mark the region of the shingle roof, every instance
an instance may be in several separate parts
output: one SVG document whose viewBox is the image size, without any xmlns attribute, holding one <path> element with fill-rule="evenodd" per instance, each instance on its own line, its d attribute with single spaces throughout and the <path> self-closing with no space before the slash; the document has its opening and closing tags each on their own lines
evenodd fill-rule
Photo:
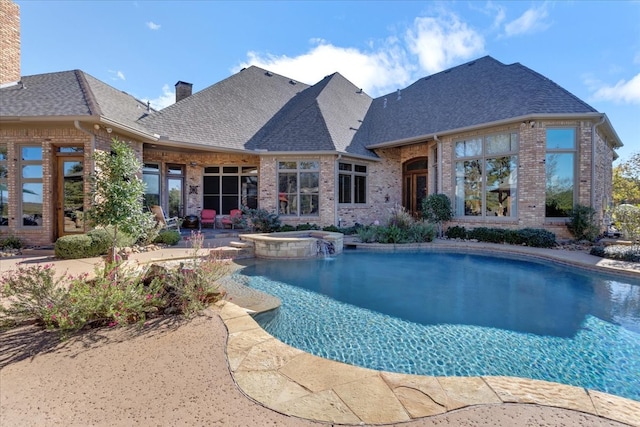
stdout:
<svg viewBox="0 0 640 427">
<path fill-rule="evenodd" d="M 368 146 L 410 138 L 441 133 L 452 130 L 533 114 L 553 114 L 594 113 L 596 110 L 547 78 L 518 63 L 507 65 L 487 56 L 421 79 L 401 91 L 375 98 L 355 140 Z"/>
<path fill-rule="evenodd" d="M 275 151 L 335 151 L 354 154 L 376 156 L 362 145 L 352 144 L 353 138 L 371 102 L 371 98 L 338 73 L 334 73 L 295 96 L 248 142 L 247 148 Z"/>
<path fill-rule="evenodd" d="M 14 85 L 0 89 L 0 115 L 5 117 L 72 117 L 93 116 L 97 119 L 101 116 L 146 133 L 146 129 L 136 121 L 146 113 L 146 105 L 130 95 L 116 89 L 80 70 L 73 70 L 22 77 L 22 84 Z"/>
<path fill-rule="evenodd" d="M 156 133 L 176 141 L 233 149 L 244 149 L 248 141 L 294 96 L 309 86 L 294 82 L 290 79 L 267 71 L 257 67 L 252 66 L 237 73 L 158 112 L 143 119 L 141 123 Z"/>
</svg>

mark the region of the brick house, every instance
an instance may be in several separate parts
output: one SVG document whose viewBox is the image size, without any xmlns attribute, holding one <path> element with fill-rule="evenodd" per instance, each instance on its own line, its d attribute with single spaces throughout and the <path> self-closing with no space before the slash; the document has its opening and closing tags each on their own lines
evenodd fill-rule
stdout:
<svg viewBox="0 0 640 427">
<path fill-rule="evenodd" d="M 285 224 L 350 225 L 384 220 L 397 204 L 418 215 L 425 195 L 444 192 L 451 199 L 456 213 L 452 225 L 516 228 L 532 227 L 549 229 L 560 237 L 569 237 L 565 224 L 573 204 L 591 205 L 602 224 L 611 200 L 612 163 L 622 143 L 605 114 L 599 112 L 547 78 L 518 63 L 507 65 L 487 56 L 418 80 L 399 91 L 373 99 L 337 72 L 310 86 L 253 66 L 193 94 L 191 84 L 180 81 L 176 84 L 176 103 L 159 111 L 80 70 L 25 76 L 20 75 L 19 7 L 8 0 L 0 0 L 2 37 L 0 83 L 0 235 L 14 235 L 31 245 L 51 244 L 60 236 L 87 230 L 81 214 L 89 207 L 89 178 L 94 150 L 108 150 L 112 136 L 129 142 L 144 165 L 142 176 L 147 185 L 146 204 L 161 204 L 169 215 L 197 215 L 202 208 L 214 208 L 221 217 L 242 205 L 278 212 Z"/>
</svg>

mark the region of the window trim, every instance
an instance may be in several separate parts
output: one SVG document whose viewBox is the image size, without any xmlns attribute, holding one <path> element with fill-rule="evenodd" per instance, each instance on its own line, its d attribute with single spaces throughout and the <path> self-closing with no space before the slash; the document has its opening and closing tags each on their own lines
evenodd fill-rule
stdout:
<svg viewBox="0 0 640 427">
<path fill-rule="evenodd" d="M 5 202 L 3 202 L 3 207 L 7 210 L 6 212 L 7 214 L 6 223 L 1 222 L 3 218 L 1 210 L 0 213 L 0 227 L 8 227 L 9 223 L 9 190 L 8 180 L 9 176 L 8 169 L 9 165 L 8 158 L 8 143 L 4 142 L 0 142 L 0 146 L 4 152 L 4 159 L 0 158 L 0 168 L 4 168 L 5 176 L 0 175 L 0 185 L 4 185 L 4 190 L 0 196 L 1 197 L 6 194 Z"/>
<path fill-rule="evenodd" d="M 276 186 L 277 190 L 276 195 L 276 203 L 278 215 L 286 217 L 319 217 L 321 200 L 320 191 L 321 163 L 320 159 L 299 159 L 295 160 L 276 160 Z M 315 213 L 302 214 L 302 195 L 301 190 L 301 175 L 311 173 L 317 174 L 318 189 L 316 193 L 308 193 L 303 195 L 308 196 L 316 196 L 318 201 Z M 284 193 L 280 191 L 280 179 L 281 173 L 296 174 L 296 186 L 295 193 Z M 285 213 L 281 212 L 283 199 L 282 194 L 294 194 L 297 200 L 295 213 Z M 301 163 L 314 163 L 318 166 L 314 168 L 302 168 Z M 286 167 L 286 164 L 294 164 L 296 165 L 295 169 Z"/>
<path fill-rule="evenodd" d="M 42 145 L 32 144 L 25 144 L 17 146 L 18 153 L 17 158 L 17 167 L 16 171 L 17 185 L 16 187 L 21 195 L 18 199 L 17 208 L 18 228 L 33 230 L 34 229 L 41 229 L 44 224 L 44 218 L 45 214 L 44 207 L 44 187 L 44 157 L 45 151 Z M 24 225 L 24 201 L 23 197 L 24 193 L 24 184 L 30 184 L 28 183 L 39 184 L 42 186 L 42 210 L 40 224 L 32 225 Z M 23 177 L 23 166 L 36 165 L 41 167 L 42 173 L 39 178 L 27 178 Z M 22 156 L 24 148 L 35 148 L 40 149 L 41 156 L 40 160 L 23 160 Z"/>
<path fill-rule="evenodd" d="M 201 202 L 204 209 L 205 203 L 205 197 L 217 197 L 217 207 L 210 207 L 210 209 L 215 209 L 218 215 L 227 215 L 230 213 L 224 213 L 222 208 L 224 201 L 224 196 L 228 197 L 231 195 L 223 192 L 223 177 L 233 176 L 237 177 L 237 209 L 242 208 L 244 199 L 249 197 L 248 190 L 246 196 L 243 193 L 243 178 L 252 177 L 256 177 L 256 195 L 252 196 L 255 200 L 255 208 L 259 207 L 259 168 L 257 165 L 235 164 L 214 164 L 205 166 L 202 168 L 202 193 Z M 206 193 L 205 182 L 205 177 L 218 177 L 218 186 L 217 193 Z M 237 172 L 229 172 L 224 169 L 236 168 Z M 217 172 L 206 172 L 210 168 L 217 168 Z M 252 207 L 248 202 L 248 207 Z"/>
<path fill-rule="evenodd" d="M 368 172 L 369 170 L 368 165 L 358 162 L 340 161 L 338 163 L 338 179 L 337 184 L 338 200 L 338 204 L 342 206 L 355 206 L 360 207 L 368 204 L 368 195 L 369 185 Z M 350 201 L 341 202 L 342 191 L 341 186 L 342 186 L 341 175 L 350 177 Z M 356 201 L 357 197 L 356 184 L 356 177 L 364 177 L 364 201 Z M 342 164 L 351 166 L 351 170 L 344 170 L 340 169 L 340 165 L 344 165 Z M 362 172 L 356 170 L 356 167 L 364 167 L 366 171 Z"/>
<path fill-rule="evenodd" d="M 454 210 L 455 218 L 467 220 L 478 219 L 486 220 L 489 219 L 497 221 L 513 221 L 518 219 L 518 178 L 520 146 L 520 134 L 514 130 L 510 130 L 505 132 L 498 132 L 472 136 L 468 138 L 461 138 L 453 141 L 453 168 Z M 498 215 L 487 215 L 487 196 L 488 190 L 487 175 L 487 168 L 488 160 L 502 158 L 510 158 L 510 162 L 514 163 L 515 180 L 514 195 L 509 195 L 512 199 L 510 206 L 510 216 Z M 459 213 L 458 180 L 458 176 L 457 171 L 459 163 L 463 163 L 468 161 L 478 161 L 481 175 L 480 183 L 481 187 L 480 191 L 481 195 L 480 215 L 466 215 L 462 206 L 462 214 Z M 509 151 L 494 152 L 488 153 L 489 138 L 501 135 L 509 135 L 511 145 Z M 480 141 L 479 152 L 474 153 L 467 155 L 457 153 L 457 145 L 460 143 L 470 143 L 471 142 Z"/>
<path fill-rule="evenodd" d="M 544 202 L 545 212 L 544 218 L 546 222 L 563 221 L 568 221 L 571 215 L 563 216 L 547 216 L 546 208 L 547 204 L 546 192 L 547 188 L 547 156 L 550 154 L 570 154 L 573 156 L 572 163 L 572 185 L 573 189 L 572 208 L 577 204 L 579 191 L 578 186 L 578 149 L 579 145 L 578 136 L 578 129 L 574 126 L 548 126 L 545 130 L 545 204 Z M 573 130 L 573 141 L 574 143 L 572 148 L 548 148 L 548 139 L 549 131 L 553 131 L 556 130 Z"/>
</svg>

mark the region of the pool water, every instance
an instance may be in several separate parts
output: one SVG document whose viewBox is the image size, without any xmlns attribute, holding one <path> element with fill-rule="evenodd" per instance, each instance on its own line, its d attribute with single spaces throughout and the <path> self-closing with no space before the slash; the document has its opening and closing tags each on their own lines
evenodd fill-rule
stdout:
<svg viewBox="0 0 640 427">
<path fill-rule="evenodd" d="M 256 260 L 239 272 L 252 287 L 280 298 L 283 302 L 279 309 L 256 316 L 256 320 L 268 332 L 287 344 L 319 356 L 373 369 L 422 375 L 451 376 L 505 375 L 551 381 L 593 389 L 640 401 L 640 281 L 585 272 L 550 263 L 460 253 L 383 253 L 354 251 L 329 259 L 267 261 Z"/>
</svg>

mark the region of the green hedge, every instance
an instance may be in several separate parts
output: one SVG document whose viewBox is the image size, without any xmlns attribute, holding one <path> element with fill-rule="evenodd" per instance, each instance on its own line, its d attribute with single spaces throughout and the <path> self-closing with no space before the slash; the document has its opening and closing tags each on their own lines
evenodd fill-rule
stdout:
<svg viewBox="0 0 640 427">
<path fill-rule="evenodd" d="M 452 226 L 445 233 L 446 237 L 452 239 L 473 239 L 483 242 L 512 244 L 517 245 L 524 245 L 534 247 L 550 248 L 556 246 L 556 238 L 555 234 L 543 229 L 526 228 L 517 230 L 502 229 L 496 228 L 478 227 L 467 231 L 464 226 Z"/>
<path fill-rule="evenodd" d="M 616 260 L 635 262 L 640 262 L 640 245 L 634 245 L 630 246 L 624 245 L 612 245 L 610 246 L 593 246 L 590 252 L 593 255 Z"/>
</svg>

